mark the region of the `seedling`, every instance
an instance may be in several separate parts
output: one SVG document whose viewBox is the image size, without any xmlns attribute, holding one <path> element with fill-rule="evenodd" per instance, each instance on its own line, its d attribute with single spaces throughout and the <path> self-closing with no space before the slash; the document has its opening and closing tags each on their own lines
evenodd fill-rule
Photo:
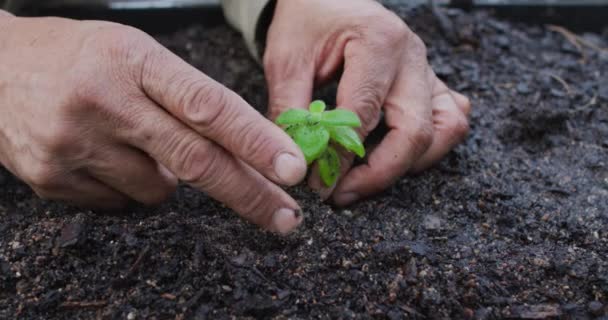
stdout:
<svg viewBox="0 0 608 320">
<path fill-rule="evenodd" d="M 340 109 L 325 111 L 327 105 L 322 101 L 318 100 L 311 103 L 308 110 L 300 109 L 290 109 L 285 111 L 276 119 L 276 123 L 282 126 L 286 132 L 302 150 L 308 165 L 317 161 L 320 176 L 325 185 L 329 187 L 335 183 L 340 173 L 340 159 L 336 150 L 332 145 L 338 144 L 362 158 L 365 156 L 365 149 L 357 133 L 353 128 L 362 126 L 360 120 L 356 114 L 348 110 Z"/>
</svg>

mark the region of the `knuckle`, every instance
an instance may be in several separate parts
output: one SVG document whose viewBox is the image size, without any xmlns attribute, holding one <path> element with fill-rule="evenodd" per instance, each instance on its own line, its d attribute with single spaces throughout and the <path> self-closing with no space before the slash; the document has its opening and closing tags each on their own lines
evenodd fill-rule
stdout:
<svg viewBox="0 0 608 320">
<path fill-rule="evenodd" d="M 225 90 L 223 90 L 214 83 L 203 79 L 199 80 L 185 79 L 183 89 L 185 90 L 178 102 L 178 107 L 187 121 L 199 128 L 205 130 L 209 130 L 218 124 L 218 120 L 223 117 L 228 110 L 229 97 Z"/>
<path fill-rule="evenodd" d="M 410 31 L 407 34 L 407 39 L 406 44 L 407 42 L 408 51 L 411 55 L 419 57 L 426 57 L 428 53 L 426 44 L 424 42 L 419 36 L 414 33 Z"/>
<path fill-rule="evenodd" d="M 78 138 L 77 129 L 71 125 L 66 120 L 61 119 L 53 121 L 50 121 L 49 127 L 44 131 L 38 135 L 40 145 L 45 153 L 50 157 L 54 158 L 67 155 L 75 151 L 78 147 Z"/>
<path fill-rule="evenodd" d="M 59 185 L 58 173 L 56 169 L 51 165 L 47 163 L 43 162 L 36 162 L 28 165 L 26 174 L 24 179 L 28 185 L 29 185 L 35 190 L 37 190 L 44 194 L 48 195 L 50 190 L 56 189 Z"/>
<path fill-rule="evenodd" d="M 368 83 L 356 91 L 358 96 L 352 98 L 359 103 L 356 107 L 356 111 L 362 122 L 362 130 L 366 134 L 372 131 L 377 125 L 380 119 L 380 112 L 382 104 L 384 100 L 383 96 L 381 93 L 373 83 Z"/>
<path fill-rule="evenodd" d="M 370 132 L 374 130 L 378 124 L 380 120 L 380 109 L 370 104 L 364 104 L 359 109 L 357 113 L 362 121 L 362 129 L 364 136 L 367 136 Z"/>
<path fill-rule="evenodd" d="M 96 42 L 102 51 L 101 52 L 110 56 L 121 60 L 132 57 L 135 55 L 140 56 L 141 51 L 140 50 L 148 44 L 151 39 L 151 37 L 141 30 L 129 26 L 117 24 L 110 24 L 107 26 L 102 28 L 95 36 Z"/>
<path fill-rule="evenodd" d="M 94 109 L 98 107 L 102 101 L 108 100 L 108 92 L 114 89 L 113 85 L 121 82 L 113 79 L 115 72 L 109 69 L 117 68 L 111 64 L 106 64 L 96 61 L 93 63 L 79 63 L 71 72 L 66 79 L 67 85 L 70 89 L 62 98 L 58 114 L 62 116 L 71 117 L 83 115 L 92 113 Z M 94 59 L 103 59 L 97 57 Z"/>
<path fill-rule="evenodd" d="M 101 80 L 112 80 L 116 83 L 126 80 L 135 83 L 134 81 L 140 81 L 144 68 L 149 56 L 153 53 L 160 50 L 154 50 L 159 47 L 153 38 L 144 32 L 136 28 L 115 23 L 102 23 L 88 40 L 87 46 L 89 49 L 86 54 L 89 62 L 93 59 L 104 61 L 106 64 L 100 64 L 97 60 L 87 64 L 84 68 L 88 68 L 88 73 L 82 72 L 82 70 L 76 70 L 75 77 L 82 78 L 81 74 L 86 74 L 90 75 L 92 84 L 100 85 Z"/>
<path fill-rule="evenodd" d="M 404 44 L 407 39 L 409 31 L 411 32 L 403 21 L 394 14 L 390 14 L 379 29 L 387 45 L 392 48 L 398 47 Z"/>
<path fill-rule="evenodd" d="M 161 47 L 155 40 L 145 33 L 135 28 L 114 23 L 97 23 L 93 24 L 96 28 L 87 39 L 84 46 L 86 50 L 68 74 L 67 79 L 71 88 L 70 101 L 82 111 L 97 106 L 100 102 L 109 100 L 108 92 L 119 89 L 125 92 L 140 84 L 146 65 L 150 59 Z"/>
<path fill-rule="evenodd" d="M 151 121 L 152 117 L 150 111 L 145 109 L 149 106 L 148 97 L 137 95 L 125 95 L 122 97 L 116 97 L 117 104 L 108 106 L 98 105 L 96 112 L 100 113 L 107 122 L 112 125 L 116 132 L 128 137 L 133 141 L 149 138 L 150 131 L 162 128 L 163 124 L 156 121 Z"/>
<path fill-rule="evenodd" d="M 433 141 L 434 136 L 434 132 L 432 124 L 424 122 L 422 122 L 413 130 L 412 134 L 408 136 L 409 141 L 414 149 L 418 154 L 422 154 L 429 148 Z"/>
<path fill-rule="evenodd" d="M 243 153 L 249 155 L 249 159 L 262 159 L 260 160 L 272 159 L 274 154 L 277 150 L 275 148 L 275 139 L 263 130 L 253 121 L 249 121 L 237 130 L 238 134 L 234 135 L 231 145 L 236 146 L 241 146 L 243 149 Z M 271 167 L 273 163 L 268 163 L 267 166 Z"/>
<path fill-rule="evenodd" d="M 173 158 L 178 172 L 178 176 L 185 182 L 191 184 L 204 188 L 210 188 L 209 183 L 220 182 L 216 178 L 222 176 L 225 170 L 225 165 L 221 159 L 220 149 L 212 147 L 210 143 L 206 143 L 201 141 L 191 141 L 183 144 L 178 153 L 175 153 Z"/>
<path fill-rule="evenodd" d="M 372 18 L 367 17 L 361 24 L 367 27 L 362 29 L 368 42 L 375 47 L 394 49 L 402 47 L 408 39 L 410 33 L 412 33 L 404 22 L 396 15 L 388 11 L 384 11 L 376 17 Z"/>
</svg>

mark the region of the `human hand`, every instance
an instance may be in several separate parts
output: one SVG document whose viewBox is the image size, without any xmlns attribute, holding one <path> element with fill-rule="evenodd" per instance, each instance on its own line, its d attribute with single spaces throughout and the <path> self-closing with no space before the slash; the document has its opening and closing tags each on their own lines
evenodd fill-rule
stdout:
<svg viewBox="0 0 608 320">
<path fill-rule="evenodd" d="M 270 230 L 285 233 L 296 227 L 302 220 L 297 203 L 276 184 L 297 184 L 305 176 L 306 166 L 302 153 L 284 132 L 256 111 L 237 95 L 184 62 L 141 31 L 113 23 L 90 21 L 81 22 L 56 18 L 7 18 L 0 26 L 0 161 L 6 168 L 26 182 L 42 198 L 70 201 L 80 205 L 112 208 L 124 205 L 131 199 L 147 204 L 154 204 L 163 200 L 174 191 L 179 178 L 229 206 L 245 218 Z"/>
<path fill-rule="evenodd" d="M 378 125 L 383 110 L 388 131 L 381 143 L 368 155 L 367 163 L 351 169 L 354 156 L 341 152 L 342 173 L 337 185 L 331 188 L 323 188 L 317 173 L 310 176 L 309 185 L 325 198 L 332 196 L 336 204 L 345 205 L 385 189 L 406 172 L 420 171 L 437 162 L 465 137 L 469 129 L 467 117 L 470 110 L 470 102 L 466 97 L 449 89 L 434 73 L 427 60 L 425 44 L 406 25 L 400 18 L 373 0 L 278 0 L 272 23 L 269 29 L 264 57 L 264 65 L 270 96 L 269 116 L 273 119 L 287 108 L 305 108 L 312 99 L 313 88 L 328 81 L 343 67 L 337 94 L 337 107 L 353 110 L 361 118 L 363 126 L 358 132 L 363 139 Z"/>
</svg>

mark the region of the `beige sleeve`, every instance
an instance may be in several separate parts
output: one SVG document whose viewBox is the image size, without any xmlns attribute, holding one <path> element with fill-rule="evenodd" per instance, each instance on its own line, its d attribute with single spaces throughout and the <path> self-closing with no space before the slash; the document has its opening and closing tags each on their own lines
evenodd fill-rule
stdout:
<svg viewBox="0 0 608 320">
<path fill-rule="evenodd" d="M 260 61 L 260 52 L 262 51 L 256 38 L 256 34 L 264 11 L 269 4 L 271 0 L 221 0 L 222 5 L 225 17 L 230 24 L 243 35 L 249 50 L 256 60 Z M 4 8 L 14 12 L 24 0 L 0 0 L 0 9 Z"/>
<path fill-rule="evenodd" d="M 260 61 L 260 53 L 263 48 L 259 48 L 259 44 L 256 38 L 256 32 L 265 8 L 270 2 L 270 0 L 221 0 L 225 17 L 230 24 L 243 35 L 249 50 L 256 60 Z"/>
</svg>

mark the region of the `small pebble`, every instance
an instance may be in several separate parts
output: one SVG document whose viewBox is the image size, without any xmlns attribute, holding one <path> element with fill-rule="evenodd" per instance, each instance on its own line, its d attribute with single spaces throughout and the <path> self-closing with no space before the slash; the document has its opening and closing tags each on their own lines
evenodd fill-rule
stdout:
<svg viewBox="0 0 608 320">
<path fill-rule="evenodd" d="M 517 92 L 521 94 L 528 94 L 532 92 L 532 91 L 527 84 L 523 83 L 518 83 L 516 87 Z"/>
<path fill-rule="evenodd" d="M 344 216 L 349 217 L 353 217 L 353 212 L 350 210 L 343 210 L 342 213 Z"/>
<path fill-rule="evenodd" d="M 14 241 L 10 243 L 12 249 L 15 250 L 19 249 L 21 247 L 21 243 L 17 241 Z"/>
<path fill-rule="evenodd" d="M 600 316 L 603 312 L 603 307 L 604 307 L 602 303 L 598 301 L 593 301 L 588 304 L 588 308 L 591 313 L 597 316 Z"/>
<path fill-rule="evenodd" d="M 504 49 L 506 49 L 510 47 L 510 39 L 506 36 L 502 36 L 502 35 L 496 37 L 496 44 L 500 47 Z"/>
<path fill-rule="evenodd" d="M 441 219 L 433 215 L 429 215 L 425 216 L 423 221 L 423 225 L 426 230 L 436 230 L 441 229 L 442 223 Z"/>
<path fill-rule="evenodd" d="M 61 231 L 61 234 L 58 239 L 57 243 L 61 248 L 65 248 L 73 246 L 80 242 L 84 237 L 85 230 L 85 226 L 81 223 L 77 222 L 72 222 L 74 223 L 69 223 L 64 226 Z"/>
</svg>

